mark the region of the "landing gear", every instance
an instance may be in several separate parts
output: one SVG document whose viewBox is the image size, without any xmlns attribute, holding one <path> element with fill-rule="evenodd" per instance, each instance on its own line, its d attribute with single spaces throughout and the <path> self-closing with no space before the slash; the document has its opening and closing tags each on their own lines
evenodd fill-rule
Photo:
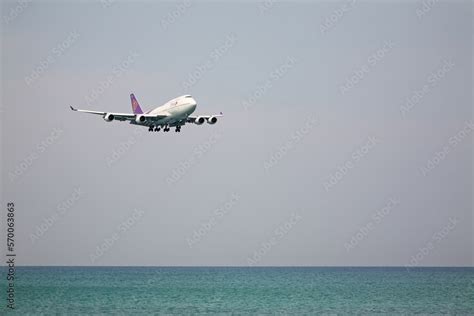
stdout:
<svg viewBox="0 0 474 316">
<path fill-rule="evenodd" d="M 170 127 L 168 125 L 160 126 L 152 126 L 154 125 L 150 126 L 149 127 L 148 131 L 151 132 L 159 132 L 163 127 L 163 132 L 168 132 L 170 131 Z M 176 126 L 175 131 L 176 132 L 180 132 L 181 130 L 181 126 Z"/>
</svg>

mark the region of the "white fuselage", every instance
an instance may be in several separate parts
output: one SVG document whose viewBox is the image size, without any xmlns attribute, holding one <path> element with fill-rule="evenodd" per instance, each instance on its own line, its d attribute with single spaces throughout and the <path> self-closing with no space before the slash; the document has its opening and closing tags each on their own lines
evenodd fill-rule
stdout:
<svg viewBox="0 0 474 316">
<path fill-rule="evenodd" d="M 169 101 L 163 105 L 156 108 L 146 113 L 146 115 L 154 115 L 165 114 L 169 116 L 161 119 L 156 123 L 161 124 L 170 124 L 184 120 L 191 114 L 194 112 L 197 106 L 197 103 L 193 97 L 189 95 L 184 95 Z"/>
</svg>

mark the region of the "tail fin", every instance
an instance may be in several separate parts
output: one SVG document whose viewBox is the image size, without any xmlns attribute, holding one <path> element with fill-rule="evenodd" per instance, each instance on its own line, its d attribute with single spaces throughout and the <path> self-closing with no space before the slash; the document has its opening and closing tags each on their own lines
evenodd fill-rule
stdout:
<svg viewBox="0 0 474 316">
<path fill-rule="evenodd" d="M 134 114 L 143 114 L 143 112 L 140 106 L 133 93 L 129 95 L 130 96 L 132 108 Z"/>
</svg>

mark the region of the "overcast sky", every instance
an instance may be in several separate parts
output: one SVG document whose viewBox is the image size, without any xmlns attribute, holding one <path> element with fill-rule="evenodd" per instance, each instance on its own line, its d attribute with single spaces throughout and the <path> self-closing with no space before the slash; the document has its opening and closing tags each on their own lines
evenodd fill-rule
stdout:
<svg viewBox="0 0 474 316">
<path fill-rule="evenodd" d="M 380 4 L 373 2 L 267 2 L 158 2 L 3 2 L 2 13 L 2 208 L 10 200 L 16 204 L 17 265 L 351 265 L 444 266 L 473 265 L 472 160 L 472 70 L 472 2 L 415 1 Z M 134 92 L 142 108 L 149 110 L 179 95 L 192 94 L 198 103 L 196 114 L 225 113 L 217 125 L 185 125 L 180 133 L 148 133 L 147 129 L 120 122 L 105 123 L 101 117 L 69 111 L 69 105 L 100 111 L 131 112 L 129 93 Z"/>
</svg>

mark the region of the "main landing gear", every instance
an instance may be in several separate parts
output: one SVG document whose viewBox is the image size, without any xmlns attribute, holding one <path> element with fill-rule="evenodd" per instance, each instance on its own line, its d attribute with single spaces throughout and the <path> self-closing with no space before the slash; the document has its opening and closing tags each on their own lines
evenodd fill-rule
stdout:
<svg viewBox="0 0 474 316">
<path fill-rule="evenodd" d="M 162 126 L 149 126 L 148 132 L 156 132 L 160 131 Z M 170 131 L 170 127 L 168 125 L 164 125 L 166 126 L 163 126 L 163 132 L 168 132 Z M 180 132 L 181 130 L 181 126 L 176 126 L 175 132 Z"/>
</svg>

